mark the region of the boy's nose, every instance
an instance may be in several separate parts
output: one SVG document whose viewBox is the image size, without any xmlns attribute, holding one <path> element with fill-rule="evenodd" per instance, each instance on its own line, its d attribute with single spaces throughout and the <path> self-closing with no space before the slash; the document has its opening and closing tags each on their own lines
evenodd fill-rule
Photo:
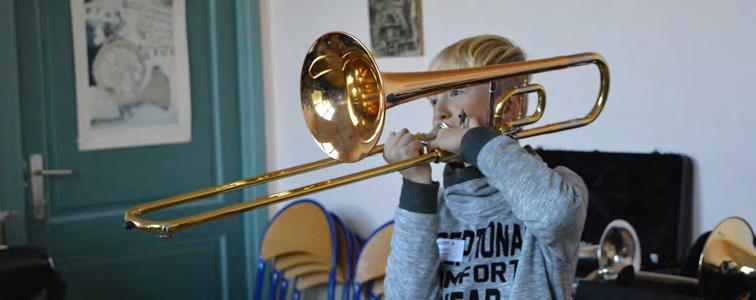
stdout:
<svg viewBox="0 0 756 300">
<path fill-rule="evenodd" d="M 451 114 L 451 113 L 448 108 L 444 105 L 442 101 L 438 101 L 434 107 L 434 119 L 441 121 L 449 118 Z"/>
<path fill-rule="evenodd" d="M 434 110 L 434 121 L 440 122 L 444 121 L 450 117 L 451 113 L 447 110 L 443 109 L 438 109 L 438 108 Z"/>
</svg>

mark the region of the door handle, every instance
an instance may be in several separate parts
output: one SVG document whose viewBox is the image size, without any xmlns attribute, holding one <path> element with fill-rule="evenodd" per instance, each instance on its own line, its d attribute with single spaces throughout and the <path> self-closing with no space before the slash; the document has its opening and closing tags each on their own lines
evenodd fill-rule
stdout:
<svg viewBox="0 0 756 300">
<path fill-rule="evenodd" d="M 34 174 L 34 175 L 39 176 L 61 176 L 72 175 L 72 170 L 68 169 L 44 169 L 42 170 L 37 170 Z"/>
<path fill-rule="evenodd" d="M 74 174 L 71 169 L 44 169 L 44 162 L 42 154 L 37 153 L 29 154 L 29 160 L 32 201 L 34 215 L 36 219 L 41 219 L 45 218 L 46 210 L 46 205 L 44 185 L 44 176 L 66 176 Z"/>
</svg>

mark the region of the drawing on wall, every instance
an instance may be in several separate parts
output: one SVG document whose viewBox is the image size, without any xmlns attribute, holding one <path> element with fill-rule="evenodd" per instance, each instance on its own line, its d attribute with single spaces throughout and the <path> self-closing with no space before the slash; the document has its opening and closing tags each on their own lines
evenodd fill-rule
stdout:
<svg viewBox="0 0 756 300">
<path fill-rule="evenodd" d="M 183 0 L 71 0 L 71 9 L 76 76 L 76 96 L 79 150 L 91 150 L 186 142 L 191 141 L 191 108 L 188 54 L 186 35 L 185 4 Z"/>
<path fill-rule="evenodd" d="M 419 56 L 423 54 L 421 4 L 420 0 L 369 0 L 369 10 L 372 51 L 375 55 L 380 57 L 403 56 Z"/>
</svg>

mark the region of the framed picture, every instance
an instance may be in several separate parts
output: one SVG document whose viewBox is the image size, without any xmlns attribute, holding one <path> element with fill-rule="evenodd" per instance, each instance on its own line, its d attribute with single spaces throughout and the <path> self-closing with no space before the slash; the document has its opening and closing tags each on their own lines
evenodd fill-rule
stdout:
<svg viewBox="0 0 756 300">
<path fill-rule="evenodd" d="M 79 150 L 91 150 L 186 142 L 191 141 L 191 109 L 190 84 L 186 29 L 185 0 L 71 0 L 71 8 L 75 70 L 78 137 Z"/>
<path fill-rule="evenodd" d="M 372 50 L 375 56 L 382 57 L 421 56 L 423 52 L 421 6 L 420 0 L 369 0 L 370 27 Z"/>
</svg>

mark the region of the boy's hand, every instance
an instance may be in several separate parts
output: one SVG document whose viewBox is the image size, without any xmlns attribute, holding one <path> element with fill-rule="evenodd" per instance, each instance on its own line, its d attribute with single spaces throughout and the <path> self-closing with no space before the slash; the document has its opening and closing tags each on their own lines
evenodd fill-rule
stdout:
<svg viewBox="0 0 756 300">
<path fill-rule="evenodd" d="M 456 154 L 459 154 L 461 141 L 463 137 L 467 132 L 471 128 L 447 128 L 439 130 L 435 139 L 430 141 L 429 145 L 434 149 L 439 149 Z"/>
<path fill-rule="evenodd" d="M 456 154 L 460 154 L 460 147 L 462 139 L 469 129 L 481 126 L 481 122 L 474 118 L 470 118 L 467 126 L 463 127 L 452 127 L 439 129 L 435 139 L 430 141 L 429 146 L 433 149 L 439 149 Z"/>
<path fill-rule="evenodd" d="M 391 132 L 384 145 L 383 157 L 389 164 L 416 157 L 421 155 L 422 145 L 419 139 L 418 139 L 405 128 L 399 132 Z M 430 164 L 423 164 L 418 166 L 402 170 L 400 173 L 405 179 L 420 183 L 431 184 L 431 169 Z"/>
</svg>

